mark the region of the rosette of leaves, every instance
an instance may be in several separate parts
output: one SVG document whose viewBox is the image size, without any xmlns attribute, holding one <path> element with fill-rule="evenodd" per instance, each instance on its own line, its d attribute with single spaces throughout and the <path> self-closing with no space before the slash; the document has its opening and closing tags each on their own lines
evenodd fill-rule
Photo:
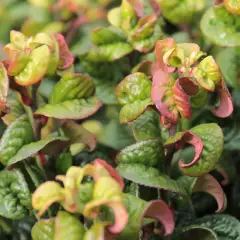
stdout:
<svg viewBox="0 0 240 240">
<path fill-rule="evenodd" d="M 108 14 L 108 19 L 111 24 L 121 29 L 126 34 L 127 40 L 132 46 L 136 50 L 140 52 L 145 52 L 143 53 L 149 52 L 153 49 L 156 41 L 162 38 L 163 34 L 160 26 L 157 20 L 157 15 L 153 14 L 148 15 L 144 16 L 144 7 L 143 3 L 139 0 L 135 1 L 129 0 L 122 0 L 122 3 L 120 7 L 110 10 Z"/>
<path fill-rule="evenodd" d="M 7 65 L 8 75 L 13 77 L 17 84 L 24 86 L 32 85 L 41 81 L 45 74 L 54 75 L 58 68 L 62 70 L 69 68 L 72 64 L 74 59 L 69 51 L 67 44 L 65 42 L 64 37 L 60 34 L 55 34 L 54 36 L 50 36 L 44 33 L 38 33 L 36 36 L 28 38 L 20 32 L 16 31 L 11 31 L 10 38 L 11 43 L 7 44 L 3 49 L 8 52 L 8 58 Z"/>
<path fill-rule="evenodd" d="M 114 223 L 108 223 L 108 229 L 112 234 L 117 234 L 123 230 L 128 220 L 128 215 L 122 201 L 123 180 L 122 180 L 114 169 L 104 161 L 100 159 L 96 159 L 93 165 L 87 164 L 83 168 L 77 167 L 70 167 L 65 176 L 57 176 L 56 179 L 62 181 L 64 185 L 64 188 L 56 182 L 52 181 L 46 182 L 39 186 L 33 195 L 32 200 L 33 208 L 39 211 L 37 216 L 41 216 L 49 207 L 49 206 L 55 202 L 59 202 L 68 212 L 82 214 L 85 218 L 96 219 L 100 215 L 102 207 L 105 206 L 112 210 L 114 215 L 115 220 Z M 92 182 L 83 182 L 84 177 L 91 176 L 94 181 Z"/>
<path fill-rule="evenodd" d="M 152 67 L 153 83 L 151 95 L 152 95 L 152 99 L 160 113 L 163 121 L 163 123 L 169 122 L 172 124 L 177 124 L 180 118 L 190 119 L 192 114 L 192 107 L 199 108 L 207 103 L 209 93 L 213 92 L 217 92 L 219 101 L 215 103 L 212 112 L 215 115 L 223 118 L 229 116 L 233 110 L 233 103 L 229 92 L 226 86 L 219 68 L 212 56 L 204 57 L 205 53 L 201 52 L 199 46 L 196 44 L 190 43 L 176 44 L 172 38 L 167 38 L 156 43 L 155 51 L 157 59 L 157 63 Z"/>
</svg>

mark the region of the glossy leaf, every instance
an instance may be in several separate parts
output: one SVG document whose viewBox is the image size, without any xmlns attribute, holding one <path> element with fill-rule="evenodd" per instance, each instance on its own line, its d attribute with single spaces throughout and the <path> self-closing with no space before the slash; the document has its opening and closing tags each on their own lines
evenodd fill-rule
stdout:
<svg viewBox="0 0 240 240">
<path fill-rule="evenodd" d="M 164 156 L 164 151 L 160 140 L 149 140 L 147 141 L 143 141 L 129 146 L 124 149 L 117 155 L 116 160 L 119 164 L 141 164 L 152 167 L 152 166 L 156 166 L 159 162 L 163 162 Z"/>
<path fill-rule="evenodd" d="M 8 77 L 7 72 L 3 64 L 0 61 L 0 108 L 2 111 L 6 111 L 7 98 L 8 94 L 9 86 L 9 81 Z"/>
<path fill-rule="evenodd" d="M 68 213 L 63 211 L 59 211 L 56 217 L 55 222 L 54 235 L 54 239 L 59 240 L 63 240 L 67 239 L 72 240 L 82 240 L 85 232 L 84 226 L 82 224 L 77 218 L 72 215 Z"/>
<path fill-rule="evenodd" d="M 10 219 L 21 219 L 26 216 L 29 215 L 29 211 L 31 210 L 31 195 L 26 182 L 22 173 L 18 170 L 2 170 L 0 173 L 0 180 L 1 178 L 0 185 L 1 188 L 0 193 L 0 215 Z"/>
<path fill-rule="evenodd" d="M 31 52 L 31 56 L 27 64 L 23 70 L 18 74 L 15 76 L 15 80 L 18 84 L 22 86 L 26 86 L 34 84 L 40 81 L 44 76 L 47 72 L 50 58 L 50 51 L 46 44 L 35 49 Z"/>
<path fill-rule="evenodd" d="M 29 143 L 33 140 L 33 131 L 32 127 L 29 122 L 28 118 L 25 114 L 14 121 L 7 129 L 4 133 L 1 139 L 0 146 L 0 158 L 2 163 L 8 165 L 10 160 L 14 157 L 23 146 Z"/>
<path fill-rule="evenodd" d="M 203 9 L 206 3 L 202 0 L 195 2 L 191 0 L 183 1 L 179 0 L 169 1 L 161 0 L 157 0 L 157 1 L 160 5 L 163 16 L 167 19 L 174 24 L 183 24 L 191 22 L 194 15 L 195 14 Z"/>
<path fill-rule="evenodd" d="M 226 10 L 224 6 L 220 6 L 222 7 L 208 9 L 203 16 L 201 22 L 201 29 L 204 35 L 208 38 L 215 44 L 221 46 L 239 46 L 240 44 L 240 34 L 238 30 L 238 28 L 240 20 L 238 16 L 237 15 L 233 15 Z"/>
<path fill-rule="evenodd" d="M 209 57 L 204 58 L 193 71 L 193 74 L 196 79 L 201 86 L 209 91 L 214 91 L 216 86 L 221 80 L 222 77 L 221 74 L 219 67 L 215 61 L 212 56 L 207 56 Z"/>
<path fill-rule="evenodd" d="M 220 67 L 225 80 L 229 85 L 238 90 L 240 90 L 239 78 L 239 74 L 240 54 L 240 50 L 237 46 L 236 48 L 226 48 L 222 50 L 217 54 L 217 58 L 216 59 Z"/>
<path fill-rule="evenodd" d="M 177 239 L 191 240 L 193 235 L 196 240 L 219 240 L 219 239 L 215 232 L 210 228 L 206 226 L 206 227 L 201 226 L 197 225 L 191 225 L 186 227 L 185 227 L 178 230 L 171 238 L 171 240 L 179 240 Z"/>
<path fill-rule="evenodd" d="M 59 119 L 83 119 L 88 117 L 94 114 L 102 106 L 102 102 L 94 96 L 87 99 L 77 99 L 65 101 L 61 103 L 55 104 L 47 104 L 42 108 L 38 109 L 35 113 L 37 115 L 42 115 L 47 117 L 51 117 Z"/>
<path fill-rule="evenodd" d="M 116 93 L 119 103 L 124 106 L 123 107 L 120 112 L 120 121 L 121 123 L 125 123 L 130 122 L 134 120 L 144 111 L 147 106 L 152 104 L 152 102 L 150 96 L 151 87 L 151 83 L 147 76 L 145 74 L 141 73 L 133 73 L 125 78 L 117 87 L 116 89 Z"/>
<path fill-rule="evenodd" d="M 137 141 L 153 140 L 154 139 L 160 138 L 160 127 L 159 116 L 156 111 L 154 111 L 148 110 L 150 111 L 146 111 L 139 117 L 137 119 L 131 123 L 131 127 L 133 131 L 134 136 Z"/>
<path fill-rule="evenodd" d="M 181 170 L 185 175 L 196 176 L 201 176 L 209 172 L 214 169 L 216 164 L 219 160 L 220 157 L 222 153 L 223 145 L 223 134 L 221 128 L 216 124 L 202 124 L 200 125 L 195 127 L 191 129 L 191 132 L 200 137 L 203 143 L 203 151 L 201 155 L 201 157 L 196 164 L 188 168 L 181 168 Z"/>
<path fill-rule="evenodd" d="M 155 168 L 150 167 L 142 164 L 120 164 L 117 168 L 117 170 L 122 177 L 139 184 L 142 185 L 149 187 L 168 190 L 169 191 L 178 193 L 182 195 L 186 195 L 186 191 L 185 191 L 184 187 L 178 184 L 177 181 L 171 179 L 166 175 L 162 174 Z"/>
<path fill-rule="evenodd" d="M 56 104 L 69 100 L 86 98 L 92 96 L 95 90 L 93 80 L 87 75 L 79 73 L 66 73 L 55 86 L 50 96 L 49 101 L 50 104 Z"/>
<path fill-rule="evenodd" d="M 33 143 L 23 145 L 15 154 L 15 155 L 10 158 L 6 163 L 7 165 L 11 165 L 27 158 L 32 156 L 41 150 L 43 152 L 47 151 L 47 150 L 52 144 L 61 145 L 63 148 L 64 144 L 66 147 L 69 143 L 69 138 L 59 137 L 48 136 L 48 137 L 44 139 L 37 142 L 31 142 Z"/>
<path fill-rule="evenodd" d="M 196 220 L 194 223 L 195 224 L 210 228 L 215 232 L 219 239 L 220 240 L 235 240 L 240 238 L 240 221 L 235 218 L 229 215 L 225 214 L 219 214 L 215 215 L 212 215 L 206 216 Z"/>
<path fill-rule="evenodd" d="M 34 226 L 33 226 L 31 234 L 33 240 L 54 240 L 54 219 L 52 218 L 48 219 L 38 221 Z"/>
</svg>

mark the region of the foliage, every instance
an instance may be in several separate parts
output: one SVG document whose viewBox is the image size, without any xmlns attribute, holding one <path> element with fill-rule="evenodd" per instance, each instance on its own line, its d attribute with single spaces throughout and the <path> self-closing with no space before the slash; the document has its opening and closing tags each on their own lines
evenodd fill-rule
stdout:
<svg viewBox="0 0 240 240">
<path fill-rule="evenodd" d="M 0 188 L 0 239 L 68 240 L 111 240 L 192 239 L 211 240 L 240 239 L 239 178 L 239 158 L 240 74 L 240 4 L 238 0 L 183 0 L 2 0 L 0 4 L 0 109 Z"/>
</svg>

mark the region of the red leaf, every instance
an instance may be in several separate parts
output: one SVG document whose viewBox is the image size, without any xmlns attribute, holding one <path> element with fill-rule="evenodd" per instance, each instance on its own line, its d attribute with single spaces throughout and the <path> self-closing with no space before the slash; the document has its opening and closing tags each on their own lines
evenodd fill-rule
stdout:
<svg viewBox="0 0 240 240">
<path fill-rule="evenodd" d="M 122 191 L 124 188 L 124 183 L 122 179 L 119 175 L 117 171 L 110 165 L 105 161 L 101 159 L 98 158 L 94 160 L 94 165 L 95 165 L 99 164 L 105 168 L 114 179 L 118 182 L 121 187 Z"/>
<path fill-rule="evenodd" d="M 186 143 L 187 143 L 193 146 L 195 151 L 195 154 L 193 159 L 190 163 L 186 164 L 185 164 L 183 160 L 180 160 L 179 163 L 179 167 L 182 168 L 187 168 L 192 166 L 197 163 L 201 156 L 203 150 L 203 146 L 204 146 L 202 141 L 201 138 L 196 135 L 195 135 L 190 131 L 189 130 L 182 133 L 181 132 L 177 138 L 176 136 L 176 140 L 166 145 L 166 146 L 175 144 L 174 145 L 179 149 L 182 149 Z"/>
<path fill-rule="evenodd" d="M 224 193 L 221 186 L 218 182 L 212 175 L 208 174 L 207 173 L 206 175 L 199 177 L 196 182 L 193 188 L 193 192 L 205 192 L 209 194 L 215 198 L 218 204 L 218 207 L 217 212 L 219 212 L 224 208 L 225 202 L 225 198 Z"/>
<path fill-rule="evenodd" d="M 164 96 L 166 91 L 169 87 L 169 75 L 167 71 L 166 66 L 162 69 L 161 67 L 156 67 L 160 65 L 158 64 L 155 65 L 153 72 L 153 83 L 151 91 L 151 96 L 152 100 L 155 104 L 157 108 L 164 117 L 168 119 L 171 123 L 176 124 L 177 124 L 178 119 L 177 118 L 173 113 L 168 110 L 168 105 L 164 104 L 163 101 Z"/>
<path fill-rule="evenodd" d="M 214 108 L 212 111 L 213 114 L 218 117 L 223 118 L 227 117 L 231 115 L 233 111 L 233 104 L 230 92 L 229 91 L 225 85 L 224 81 L 222 80 L 219 86 L 217 86 L 217 91 L 219 98 L 220 102 L 218 107 Z"/>
<path fill-rule="evenodd" d="M 182 77 L 178 79 L 179 81 L 179 83 L 182 88 L 187 95 L 192 96 L 196 95 L 199 90 L 199 85 L 190 79 L 191 78 L 186 77 Z"/>
<path fill-rule="evenodd" d="M 158 62 L 160 66 L 161 67 L 165 66 L 165 64 L 163 60 L 163 57 L 166 51 L 167 51 L 175 46 L 175 40 L 172 38 L 165 38 L 167 39 L 159 40 L 157 41 L 155 47 L 155 54 Z M 168 70 L 170 72 L 172 72 L 176 69 L 173 67 L 169 67 Z"/>
<path fill-rule="evenodd" d="M 59 47 L 60 60 L 63 62 L 57 67 L 60 69 L 66 69 L 70 67 L 73 64 L 74 60 L 74 59 L 66 43 L 63 35 L 61 34 L 55 34 L 54 37 L 57 40 Z"/>
<path fill-rule="evenodd" d="M 158 220 L 163 226 L 165 230 L 165 236 L 170 235 L 173 231 L 175 226 L 174 219 L 173 211 L 170 208 L 164 201 L 160 200 L 153 200 L 155 201 L 151 201 L 147 206 L 144 211 L 144 215 L 142 215 L 146 218 L 152 218 Z"/>
<path fill-rule="evenodd" d="M 108 229 L 111 232 L 109 233 L 117 234 L 123 231 L 128 221 L 128 215 L 127 211 L 123 205 L 118 202 L 111 202 L 107 204 L 109 205 L 108 206 L 112 208 L 113 212 L 114 212 L 115 220 L 114 224 L 109 226 Z"/>
<path fill-rule="evenodd" d="M 175 101 L 177 109 L 180 113 L 182 117 L 187 119 L 191 118 L 192 113 L 191 112 L 191 105 L 187 95 L 180 84 L 180 79 L 178 79 L 175 83 L 173 89 L 173 93 L 174 93 L 173 97 Z M 186 81 L 187 78 L 184 78 L 183 82 Z M 190 80 L 189 81 L 190 83 Z"/>
<path fill-rule="evenodd" d="M 141 0 L 128 0 L 129 4 L 132 6 L 138 17 L 142 17 L 144 14 L 144 6 Z"/>
</svg>

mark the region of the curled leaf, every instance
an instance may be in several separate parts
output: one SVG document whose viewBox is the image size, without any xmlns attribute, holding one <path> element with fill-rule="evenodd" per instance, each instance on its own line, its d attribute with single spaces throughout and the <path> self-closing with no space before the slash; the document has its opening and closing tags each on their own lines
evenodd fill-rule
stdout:
<svg viewBox="0 0 240 240">
<path fill-rule="evenodd" d="M 124 183 L 122 179 L 114 168 L 105 161 L 99 158 L 98 158 L 94 160 L 94 165 L 98 165 L 98 164 L 105 168 L 107 170 L 111 177 L 115 179 L 119 184 L 122 190 L 124 189 Z"/>
<path fill-rule="evenodd" d="M 185 143 L 191 144 L 194 148 L 195 152 L 195 155 L 193 159 L 190 163 L 186 164 L 185 164 L 183 160 L 180 160 L 179 163 L 179 167 L 182 168 L 187 168 L 192 166 L 196 164 L 199 160 L 201 156 L 203 149 L 203 143 L 200 137 L 194 134 L 190 131 L 184 131 L 186 132 L 178 133 L 175 136 L 168 139 L 165 145 L 166 146 L 172 145 L 176 145 L 178 149 L 183 147 Z"/>
<path fill-rule="evenodd" d="M 218 207 L 217 212 L 219 212 L 224 208 L 225 202 L 225 198 L 223 190 L 221 186 L 218 182 L 212 175 L 208 174 L 205 175 L 198 178 L 197 179 L 193 187 L 192 191 L 195 192 L 204 192 L 208 193 L 213 196 L 216 200 L 218 204 Z"/>
<path fill-rule="evenodd" d="M 223 118 L 227 117 L 231 115 L 233 111 L 233 104 L 231 95 L 222 78 L 220 85 L 218 86 L 217 87 L 216 91 L 217 91 L 219 99 L 220 102 L 218 106 L 213 109 L 212 112 L 215 116 Z"/>
<path fill-rule="evenodd" d="M 46 210 L 55 202 L 63 201 L 64 200 L 64 196 L 62 187 L 57 183 L 53 181 L 49 181 L 40 185 L 33 194 L 32 197 L 32 204 L 33 208 L 39 211 L 37 215 L 40 217 L 42 215 L 43 215 Z"/>
<path fill-rule="evenodd" d="M 73 64 L 74 60 L 74 59 L 70 51 L 69 50 L 64 38 L 62 34 L 55 34 L 54 37 L 57 41 L 59 46 L 60 62 L 58 66 L 59 69 L 66 69 L 70 67 Z"/>
<path fill-rule="evenodd" d="M 112 209 L 115 217 L 115 220 L 113 224 L 108 227 L 108 228 L 110 232 L 115 234 L 119 233 L 123 230 L 126 225 L 128 221 L 128 215 L 124 206 L 123 207 L 122 198 L 122 193 L 121 188 L 118 182 L 117 182 L 113 179 L 109 177 L 100 177 L 95 183 L 93 191 L 93 196 L 92 201 L 91 201 L 85 205 L 84 212 L 83 211 L 84 216 L 92 218 L 96 218 L 100 211 L 100 207 L 104 205 L 107 206 Z"/>
<path fill-rule="evenodd" d="M 156 201 L 152 201 L 145 207 L 143 215 L 147 218 L 153 218 L 159 221 L 163 226 L 165 231 L 164 234 L 166 236 L 172 234 L 173 231 L 175 226 L 174 219 L 173 211 L 170 208 L 164 201 L 160 200 L 154 200 Z"/>
</svg>

